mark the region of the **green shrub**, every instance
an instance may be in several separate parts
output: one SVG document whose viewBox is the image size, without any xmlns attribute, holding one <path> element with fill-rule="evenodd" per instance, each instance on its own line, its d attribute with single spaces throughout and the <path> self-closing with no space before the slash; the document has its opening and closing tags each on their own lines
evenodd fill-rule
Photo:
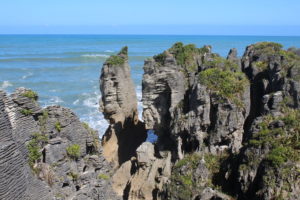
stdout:
<svg viewBox="0 0 300 200">
<path fill-rule="evenodd" d="M 98 179 L 108 180 L 109 178 L 109 176 L 105 174 L 100 173 L 99 175 L 98 173 Z"/>
<path fill-rule="evenodd" d="M 38 100 L 38 96 L 37 93 L 31 90 L 29 90 L 27 91 L 23 93 L 22 92 L 22 96 L 35 100 L 35 101 Z"/>
<path fill-rule="evenodd" d="M 154 56 L 154 60 L 160 64 L 163 65 L 166 58 L 166 53 L 164 52 L 160 54 Z"/>
<path fill-rule="evenodd" d="M 98 132 L 89 127 L 88 123 L 84 122 L 82 122 L 83 127 L 85 128 L 93 139 L 93 152 L 90 152 L 94 154 L 98 153 L 98 150 L 100 146 L 100 142 Z"/>
<path fill-rule="evenodd" d="M 57 121 L 55 124 L 55 128 L 59 133 L 61 130 L 61 126 L 60 122 Z"/>
<path fill-rule="evenodd" d="M 69 177 L 73 178 L 72 179 L 72 181 L 77 181 L 79 177 L 80 176 L 76 173 L 72 171 L 68 173 Z"/>
<path fill-rule="evenodd" d="M 31 115 L 32 115 L 33 111 L 32 113 L 32 110 L 28 109 L 23 109 L 19 112 L 22 112 L 20 113 L 26 116 Z"/>
<path fill-rule="evenodd" d="M 124 47 L 123 47 L 119 53 L 119 55 L 124 54 L 122 55 L 127 55 L 128 53 L 128 47 L 126 46 Z"/>
<path fill-rule="evenodd" d="M 125 62 L 124 58 L 123 58 L 119 56 L 113 55 L 109 57 L 106 61 L 107 64 L 116 66 L 124 64 Z"/>
<path fill-rule="evenodd" d="M 201 83 L 205 85 L 211 90 L 215 92 L 222 97 L 230 100 L 238 106 L 243 106 L 242 101 L 240 100 L 246 87 L 249 83 L 248 80 L 244 74 L 240 72 L 235 72 L 228 70 L 223 70 L 220 68 L 211 68 L 204 71 L 200 72 L 199 77 L 200 83 Z"/>
<path fill-rule="evenodd" d="M 33 133 L 31 136 L 31 140 L 29 141 L 27 145 L 28 155 L 28 161 L 31 168 L 33 169 L 33 165 L 41 158 L 42 154 L 41 149 L 48 141 L 48 137 L 39 133 Z"/>
<path fill-rule="evenodd" d="M 80 156 L 81 154 L 81 150 L 80 145 L 76 144 L 75 144 L 68 146 L 66 149 L 67 155 L 73 159 L 77 160 Z"/>
<path fill-rule="evenodd" d="M 177 42 L 169 49 L 169 53 L 173 54 L 176 60 L 177 64 L 181 66 L 188 72 L 196 72 L 198 68 L 197 61 L 196 63 L 195 57 L 198 55 L 202 55 L 205 53 L 210 52 L 209 47 L 206 46 L 202 48 L 198 48 L 193 44 L 184 45 L 182 42 Z M 163 65 L 166 58 L 166 52 L 164 52 L 155 56 L 154 55 L 154 60 L 158 63 L 162 65 Z"/>
<path fill-rule="evenodd" d="M 233 71 L 238 71 L 239 66 L 235 63 L 231 61 L 218 56 L 214 56 L 213 59 L 208 61 L 204 62 L 204 65 L 209 66 L 211 68 L 221 68 L 222 70 Z"/>
<path fill-rule="evenodd" d="M 272 166 L 276 167 L 280 166 L 288 161 L 296 162 L 300 160 L 300 124 L 299 120 L 300 116 L 300 111 L 287 108 L 285 108 L 283 116 L 275 117 L 265 116 L 263 120 L 259 125 L 260 131 L 254 134 L 250 140 L 249 144 L 253 146 L 257 146 L 268 145 L 270 150 L 268 154 L 267 154 L 265 158 Z M 285 125 L 282 127 L 276 128 L 272 128 L 271 124 L 278 121 L 283 121 Z"/>
<path fill-rule="evenodd" d="M 255 51 L 256 50 L 261 51 L 263 53 L 269 53 L 273 54 L 280 51 L 281 50 L 283 46 L 281 44 L 273 42 L 261 42 L 254 44 Z"/>
<path fill-rule="evenodd" d="M 260 61 L 259 61 L 255 63 L 255 65 L 258 69 L 262 70 L 266 70 L 268 67 L 268 63 Z"/>
</svg>

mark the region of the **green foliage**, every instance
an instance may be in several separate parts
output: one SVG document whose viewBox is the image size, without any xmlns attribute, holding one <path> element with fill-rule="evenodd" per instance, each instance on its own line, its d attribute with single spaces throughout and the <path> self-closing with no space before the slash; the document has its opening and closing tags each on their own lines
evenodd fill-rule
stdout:
<svg viewBox="0 0 300 200">
<path fill-rule="evenodd" d="M 177 42 L 167 51 L 172 54 L 173 54 L 176 60 L 177 64 L 182 66 L 186 71 L 187 72 L 196 72 L 198 69 L 198 65 L 195 59 L 196 56 L 200 56 L 204 54 L 210 52 L 209 47 L 206 46 L 202 48 L 198 48 L 193 44 L 184 45 L 182 42 Z M 166 52 L 164 52 L 155 56 L 154 55 L 154 60 L 158 63 L 162 65 L 163 65 L 166 58 Z"/>
<path fill-rule="evenodd" d="M 197 179 L 194 179 L 193 176 L 196 170 L 201 159 L 199 155 L 197 154 L 188 154 L 190 155 L 186 155 L 183 159 L 178 161 L 174 166 L 171 178 L 171 190 L 172 190 L 177 193 L 177 194 L 180 198 L 181 199 L 191 199 L 196 191 L 200 189 L 200 185 L 197 181 Z M 181 170 L 184 169 L 184 171 Z"/>
<path fill-rule="evenodd" d="M 224 70 L 235 71 L 237 71 L 239 67 L 237 64 L 231 61 L 218 56 L 213 56 L 215 57 L 211 60 L 207 61 L 204 63 L 205 65 L 210 67 L 211 68 L 220 68 Z"/>
<path fill-rule="evenodd" d="M 41 149 L 48 141 L 48 137 L 39 133 L 33 133 L 31 136 L 31 140 L 29 141 L 27 145 L 28 153 L 28 161 L 31 168 L 33 169 L 33 166 L 40 158 L 42 156 Z"/>
<path fill-rule="evenodd" d="M 98 179 L 109 180 L 110 177 L 108 175 L 100 173 L 99 175 L 98 173 Z"/>
<path fill-rule="evenodd" d="M 283 46 L 281 44 L 273 42 L 261 42 L 254 44 L 255 51 L 256 50 L 260 52 L 260 53 L 264 53 L 270 55 L 278 53 L 282 48 Z"/>
<path fill-rule="evenodd" d="M 197 154 L 190 154 L 188 155 L 187 155 L 182 159 L 177 162 L 174 167 L 175 169 L 177 168 L 181 168 L 183 166 L 187 165 L 192 169 L 196 169 L 200 160 L 200 156 Z"/>
<path fill-rule="evenodd" d="M 248 80 L 244 74 L 240 72 L 235 72 L 228 70 L 223 70 L 220 68 L 210 68 L 206 70 L 201 72 L 200 71 L 199 78 L 200 82 L 205 85 L 211 90 L 215 92 L 222 97 L 230 100 L 238 106 L 242 108 L 243 104 L 240 99 L 246 87 L 249 83 Z"/>
<path fill-rule="evenodd" d="M 122 56 L 113 55 L 109 57 L 106 61 L 107 64 L 116 66 L 124 64 L 125 62 L 124 58 L 120 57 Z"/>
<path fill-rule="evenodd" d="M 31 115 L 33 113 L 32 110 L 28 109 L 23 109 L 19 112 L 22 112 L 20 113 L 26 116 Z"/>
<path fill-rule="evenodd" d="M 25 92 L 22 94 L 22 96 L 35 100 L 35 101 L 38 100 L 38 96 L 37 93 L 31 90 L 29 90 Z"/>
<path fill-rule="evenodd" d="M 84 122 L 82 122 L 83 127 L 88 130 L 91 128 L 89 127 L 88 123 Z"/>
<path fill-rule="evenodd" d="M 262 70 L 266 70 L 268 67 L 268 63 L 260 61 L 259 61 L 255 63 L 255 65 L 258 69 Z"/>
<path fill-rule="evenodd" d="M 177 43 L 175 43 L 169 50 L 170 53 L 174 55 L 177 63 L 185 68 L 190 72 L 194 72 L 197 71 L 198 67 L 196 62 L 195 61 L 195 56 L 204 54 L 205 53 L 209 52 L 209 48 L 208 47 L 198 48 L 193 44 L 184 45 L 183 43 L 179 42 Z"/>
<path fill-rule="evenodd" d="M 296 162 L 300 160 L 300 121 L 299 123 L 300 115 L 300 111 L 287 108 L 285 108 L 285 112 L 283 116 L 276 117 L 266 116 L 263 121 L 259 125 L 260 131 L 253 135 L 253 136 L 249 143 L 250 145 L 254 146 L 269 145 L 270 150 L 265 159 L 274 166 L 277 167 L 288 161 Z M 272 127 L 271 124 L 279 121 L 284 122 L 284 126 L 277 128 Z"/>
<path fill-rule="evenodd" d="M 256 53 L 254 54 L 260 55 L 264 54 L 268 57 L 260 57 L 265 60 L 260 60 L 255 63 L 258 68 L 262 70 L 266 70 L 268 66 L 269 58 L 272 56 L 276 56 L 280 58 L 281 60 L 281 65 L 282 69 L 280 73 L 281 73 L 283 77 L 287 75 L 289 70 L 293 67 L 295 67 L 299 68 L 300 66 L 300 56 L 297 55 L 294 51 L 290 50 L 283 50 L 282 47 L 284 47 L 280 44 L 272 42 L 263 42 L 253 45 Z M 300 74 L 295 75 L 294 73 L 293 77 L 289 77 L 295 80 L 300 80 Z"/>
<path fill-rule="evenodd" d="M 128 47 L 126 46 L 124 47 L 123 47 L 119 53 L 119 55 L 124 54 L 122 55 L 127 55 L 128 53 Z"/>
<path fill-rule="evenodd" d="M 93 139 L 93 151 L 95 151 L 91 153 L 97 153 L 100 146 L 100 142 L 98 132 L 89 127 L 88 123 L 84 122 L 82 122 L 83 127 L 85 128 L 92 137 Z"/>
<path fill-rule="evenodd" d="M 72 179 L 72 181 L 77 181 L 79 177 L 80 176 L 76 173 L 72 171 L 68 173 L 69 177 L 73 178 Z"/>
<path fill-rule="evenodd" d="M 223 153 L 218 155 L 215 155 L 210 153 L 206 153 L 204 156 L 205 164 L 206 166 L 212 174 L 218 174 L 220 170 L 221 163 L 227 158 L 228 158 L 229 154 L 226 152 Z"/>
<path fill-rule="evenodd" d="M 75 144 L 68 146 L 66 149 L 67 155 L 71 158 L 75 160 L 76 160 L 80 157 L 81 153 L 81 150 L 80 145 L 76 144 Z"/>
<path fill-rule="evenodd" d="M 154 56 L 154 60 L 160 64 L 163 65 L 166 58 L 166 53 L 164 52 L 160 54 Z"/>
<path fill-rule="evenodd" d="M 55 124 L 55 128 L 59 133 L 61 130 L 61 125 L 59 121 L 58 120 Z"/>
<path fill-rule="evenodd" d="M 290 149 L 289 147 L 277 146 L 275 148 L 270 151 L 266 158 L 269 161 L 274 165 L 277 166 L 279 166 L 286 162 L 288 159 Z"/>
</svg>

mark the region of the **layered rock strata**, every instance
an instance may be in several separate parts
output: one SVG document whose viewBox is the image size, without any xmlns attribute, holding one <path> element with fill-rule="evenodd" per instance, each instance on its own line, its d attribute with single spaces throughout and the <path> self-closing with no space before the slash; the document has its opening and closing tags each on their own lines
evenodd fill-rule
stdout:
<svg viewBox="0 0 300 200">
<path fill-rule="evenodd" d="M 102 155 L 99 137 L 97 132 L 89 128 L 87 124 L 81 123 L 77 117 L 71 110 L 58 106 L 51 106 L 46 108 L 42 108 L 37 104 L 38 97 L 36 93 L 30 90 L 20 87 L 17 91 L 9 96 L 0 90 L 0 106 L 1 110 L 0 115 L 1 138 L 0 165 L 0 199 L 23 199 L 38 200 L 43 199 L 47 200 L 54 199 L 119 199 L 114 194 L 109 181 L 111 170 L 110 166 Z"/>
<path fill-rule="evenodd" d="M 145 61 L 143 80 L 143 118 L 146 130 L 151 130 L 158 136 L 158 140 L 153 144 L 145 142 L 137 148 L 131 159 L 122 164 L 113 177 L 113 186 L 119 195 L 123 195 L 123 199 L 255 199 L 296 199 L 299 192 L 299 136 L 297 120 L 298 116 L 299 86 L 298 71 L 300 60 L 295 49 L 283 50 L 279 44 L 265 42 L 249 46 L 241 59 L 237 57 L 237 51 L 233 48 L 225 59 L 216 54 L 212 53 L 210 45 L 199 49 L 192 45 L 185 45 L 177 43 L 163 53 Z"/>
<path fill-rule="evenodd" d="M 130 73 L 130 68 L 128 62 L 127 47 L 124 47 L 119 53 L 118 55 L 114 55 L 107 59 L 102 68 L 100 79 L 100 86 L 102 97 L 100 103 L 101 107 L 100 108 L 103 112 L 105 117 L 109 122 L 109 127 L 106 131 L 102 139 L 103 151 L 105 158 L 115 166 L 118 166 L 128 160 L 134 155 L 137 148 L 147 137 L 145 128 L 143 123 L 138 120 L 137 99 L 134 85 Z"/>
</svg>

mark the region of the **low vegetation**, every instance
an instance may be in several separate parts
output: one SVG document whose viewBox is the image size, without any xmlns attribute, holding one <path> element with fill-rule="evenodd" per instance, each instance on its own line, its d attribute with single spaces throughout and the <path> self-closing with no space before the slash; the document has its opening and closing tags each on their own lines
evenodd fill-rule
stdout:
<svg viewBox="0 0 300 200">
<path fill-rule="evenodd" d="M 62 127 L 61 129 L 61 124 L 58 120 L 55 124 L 55 128 L 58 132 L 62 132 L 61 131 Z"/>
<path fill-rule="evenodd" d="M 76 160 L 80 157 L 81 153 L 81 150 L 80 145 L 76 144 L 75 144 L 68 146 L 66 149 L 67 155 L 71 158 L 75 160 Z"/>
<path fill-rule="evenodd" d="M 227 67 L 224 64 L 225 68 L 216 67 L 210 68 L 199 73 L 199 77 L 200 83 L 204 84 L 205 85 L 211 90 L 222 97 L 227 99 L 231 101 L 237 105 L 237 106 L 242 107 L 243 105 L 243 101 L 242 103 L 241 98 L 244 92 L 246 87 L 249 83 L 248 79 L 246 77 L 242 72 L 238 72 L 232 71 Z"/>
<path fill-rule="evenodd" d="M 283 47 L 281 44 L 273 42 L 261 42 L 257 43 L 253 45 L 255 49 L 256 50 L 260 52 L 261 53 L 274 54 L 280 51 Z"/>
<path fill-rule="evenodd" d="M 31 168 L 33 169 L 34 164 L 39 161 L 42 155 L 42 154 L 41 150 L 44 145 L 48 142 L 48 137 L 39 133 L 35 133 L 31 135 L 31 140 L 29 141 L 27 145 L 28 153 L 28 161 Z"/>
<path fill-rule="evenodd" d="M 260 130 L 258 133 L 254 134 L 252 139 L 249 141 L 250 145 L 257 146 L 267 145 L 270 149 L 269 153 L 266 156 L 265 160 L 269 162 L 272 166 L 276 167 L 280 166 L 288 161 L 296 162 L 300 160 L 300 124 L 299 120 L 300 116 L 300 111 L 287 108 L 285 108 L 285 114 L 279 117 L 265 116 L 263 122 L 259 123 Z M 274 126 L 277 123 L 283 123 L 283 125 L 279 127 Z"/>
<path fill-rule="evenodd" d="M 121 65 L 125 63 L 124 57 L 123 59 L 122 57 L 115 55 L 110 56 L 106 61 L 106 65 L 107 64 L 115 66 Z"/>
<path fill-rule="evenodd" d="M 32 113 L 32 110 L 28 109 L 23 109 L 19 112 L 22 112 L 20 113 L 26 116 L 32 115 L 33 111 Z"/>
<path fill-rule="evenodd" d="M 22 93 L 22 96 L 29 98 L 36 101 L 37 99 L 38 101 L 38 97 L 37 93 L 31 90 L 27 90 L 26 92 Z"/>
<path fill-rule="evenodd" d="M 89 126 L 86 122 L 82 122 L 83 127 L 85 128 L 93 139 L 93 146 L 91 150 L 90 148 L 87 152 L 90 154 L 95 154 L 97 153 L 100 146 L 100 142 L 98 132 L 89 127 Z"/>
<path fill-rule="evenodd" d="M 193 44 L 184 45 L 184 44 L 180 42 L 176 42 L 168 51 L 169 53 L 173 54 L 175 58 L 178 65 L 180 65 L 189 72 L 196 72 L 198 68 L 197 62 L 196 62 L 195 58 L 198 54 L 200 56 L 210 51 L 208 47 L 198 48 Z M 166 52 L 164 52 L 155 56 L 154 57 L 155 61 L 163 65 L 166 58 Z"/>
<path fill-rule="evenodd" d="M 99 174 L 98 175 L 98 179 L 107 180 L 109 180 L 110 177 L 106 174 L 101 173 Z"/>
<path fill-rule="evenodd" d="M 178 161 L 174 166 L 171 178 L 171 191 L 175 193 L 179 198 L 180 199 L 192 199 L 192 198 L 201 188 L 199 184 L 196 179 L 193 178 L 194 173 L 197 168 L 201 158 L 198 154 L 189 154 L 191 155 L 186 155 L 183 159 Z M 184 168 L 184 171 L 181 169 Z"/>
</svg>

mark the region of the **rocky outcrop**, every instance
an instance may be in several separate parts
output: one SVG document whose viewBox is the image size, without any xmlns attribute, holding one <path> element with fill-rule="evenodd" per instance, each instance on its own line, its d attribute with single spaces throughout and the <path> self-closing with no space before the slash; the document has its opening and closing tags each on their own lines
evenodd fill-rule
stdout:
<svg viewBox="0 0 300 200">
<path fill-rule="evenodd" d="M 36 93 L 30 90 L 23 88 L 18 88 L 16 92 L 9 96 L 0 91 L 0 106 L 1 110 L 0 125 L 1 129 L 0 174 L 1 179 L 0 188 L 0 199 L 72 199 L 118 199 L 114 194 L 109 181 L 110 178 L 111 168 L 103 156 L 97 132 L 89 128 L 87 124 L 81 123 L 77 117 L 71 110 L 58 106 L 51 106 L 43 109 L 37 104 L 38 97 Z"/>
<path fill-rule="evenodd" d="M 199 49 L 192 45 L 185 46 L 181 43 L 177 43 L 165 52 L 145 61 L 143 80 L 143 104 L 144 108 L 143 117 L 146 129 L 153 131 L 158 137 L 157 143 L 143 143 L 136 151 L 133 157 L 120 166 L 113 178 L 115 189 L 125 199 L 232 199 L 236 197 L 240 199 L 271 199 L 276 198 L 297 199 L 299 175 L 297 171 L 299 162 L 294 156 L 298 156 L 299 152 L 297 145 L 298 131 L 294 135 L 290 130 L 297 130 L 297 122 L 286 121 L 298 119 L 298 73 L 299 59 L 294 50 L 284 51 L 280 45 L 272 43 L 259 43 L 248 47 L 242 59 L 238 58 L 236 49 L 231 49 L 226 60 L 211 52 L 211 46 L 205 46 Z M 288 147 L 288 143 L 293 145 Z"/>
<path fill-rule="evenodd" d="M 228 148 L 234 152 L 238 152 L 241 146 L 244 120 L 247 116 L 249 109 L 249 90 L 246 89 L 247 85 L 246 81 L 238 95 L 241 100 L 238 103 L 235 98 L 230 99 L 228 94 L 224 91 L 221 95 L 215 86 L 208 80 L 203 80 L 213 77 L 207 77 L 217 73 L 221 75 L 217 68 L 220 68 L 227 71 L 230 76 L 240 76 L 246 80 L 238 70 L 238 59 L 233 50 L 229 55 L 227 60 L 223 59 L 215 54 L 211 53 L 211 47 L 207 46 L 199 49 L 192 45 L 183 46 L 181 43 L 176 43 L 173 47 L 161 54 L 156 56 L 151 60 L 145 61 L 143 83 L 143 96 L 144 110 L 143 114 L 147 129 L 153 129 L 159 137 L 159 142 L 163 145 L 167 145 L 166 141 L 171 141 L 174 143 L 169 145 L 169 149 L 177 150 L 176 154 L 178 158 L 183 158 L 184 153 L 187 153 L 202 149 L 207 145 L 209 151 L 216 153 Z M 225 88 L 219 88 L 225 90 Z"/>
<path fill-rule="evenodd" d="M 128 160 L 134 155 L 137 148 L 147 137 L 143 122 L 139 122 L 137 108 L 137 99 L 133 82 L 130 75 L 130 68 L 128 62 L 127 47 L 124 47 L 119 53 L 118 55 L 114 55 L 107 59 L 102 68 L 100 80 L 100 86 L 102 97 L 100 103 L 100 110 L 102 110 L 106 119 L 109 121 L 110 125 L 102 139 L 103 151 L 105 158 L 115 166 L 118 166 Z"/>
<path fill-rule="evenodd" d="M 237 178 L 237 184 L 241 191 L 240 199 L 274 199 L 278 198 L 289 199 L 300 199 L 297 195 L 300 191 L 298 186 L 299 184 L 299 172 L 296 172 L 299 167 L 299 160 L 294 158 L 299 156 L 299 150 L 297 144 L 299 133 L 297 130 L 298 125 L 297 120 L 299 111 L 298 102 L 298 97 L 299 91 L 297 85 L 299 85 L 298 72 L 300 58 L 290 51 L 283 50 L 281 44 L 263 42 L 248 46 L 242 60 L 243 69 L 251 81 L 251 110 L 249 119 L 254 121 L 250 122 L 246 134 L 244 148 L 240 155 L 240 161 Z M 296 73 L 289 73 L 292 71 Z"/>
</svg>

